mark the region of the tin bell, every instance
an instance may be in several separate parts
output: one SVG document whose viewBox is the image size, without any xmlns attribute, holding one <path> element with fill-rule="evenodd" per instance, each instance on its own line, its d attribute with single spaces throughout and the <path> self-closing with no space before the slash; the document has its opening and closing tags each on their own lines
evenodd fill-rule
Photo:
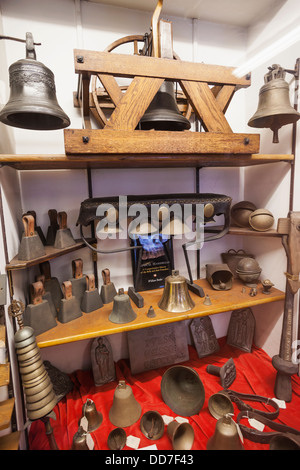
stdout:
<svg viewBox="0 0 300 470">
<path fill-rule="evenodd" d="M 186 280 L 184 277 L 179 275 L 179 271 L 173 270 L 171 275 L 165 278 L 165 284 L 163 294 L 158 304 L 159 308 L 165 311 L 177 313 L 189 311 L 195 307 L 195 305 L 189 293 L 189 292 Z"/>
<path fill-rule="evenodd" d="M 124 323 L 128 323 L 134 320 L 137 316 L 133 309 L 131 305 L 129 296 L 124 293 L 124 289 L 120 288 L 117 295 L 114 298 L 113 309 L 109 316 L 109 320 L 114 323 L 122 324 Z"/>
<path fill-rule="evenodd" d="M 10 96 L 8 102 L 3 108 L 0 113 L 0 121 L 7 125 L 19 128 L 35 130 L 52 130 L 65 128 L 71 124 L 69 119 L 57 102 L 54 78 L 53 72 L 43 64 L 36 60 L 36 56 L 32 33 L 26 33 L 26 59 L 22 59 L 12 64 L 9 68 Z"/>
<path fill-rule="evenodd" d="M 269 71 L 264 77 L 265 84 L 261 88 L 259 94 L 259 99 L 258 108 L 256 112 L 249 121 L 248 126 L 256 128 L 270 128 L 273 132 L 273 143 L 279 143 L 278 131 L 281 127 L 295 122 L 299 119 L 300 115 L 290 104 L 289 91 L 289 86 L 285 79 L 285 70 L 277 64 L 275 64 L 269 67 Z"/>
<path fill-rule="evenodd" d="M 124 428 L 130 426 L 136 422 L 140 418 L 141 412 L 141 407 L 135 398 L 132 391 L 131 387 L 125 383 L 125 381 L 121 380 L 115 390 L 114 394 L 112 407 L 110 408 L 109 415 L 109 419 L 111 423 L 115 426 Z"/>
</svg>

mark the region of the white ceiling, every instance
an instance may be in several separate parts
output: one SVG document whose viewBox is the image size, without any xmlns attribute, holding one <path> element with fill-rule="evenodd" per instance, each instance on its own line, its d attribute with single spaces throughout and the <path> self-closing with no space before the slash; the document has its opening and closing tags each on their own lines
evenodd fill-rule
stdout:
<svg viewBox="0 0 300 470">
<path fill-rule="evenodd" d="M 161 13 L 161 17 L 166 19 L 166 16 L 177 16 L 185 18 L 194 18 L 207 21 L 230 24 L 243 27 L 247 27 L 252 25 L 259 21 L 266 15 L 272 16 L 287 0 L 164 0 Z M 157 0 L 87 0 L 93 2 L 150 12 L 154 12 L 157 4 Z"/>
</svg>

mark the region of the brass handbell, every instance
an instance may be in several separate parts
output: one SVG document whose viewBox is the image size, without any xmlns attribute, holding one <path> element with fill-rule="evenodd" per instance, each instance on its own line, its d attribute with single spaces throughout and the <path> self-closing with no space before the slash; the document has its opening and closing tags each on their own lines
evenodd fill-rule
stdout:
<svg viewBox="0 0 300 470">
<path fill-rule="evenodd" d="M 3 108 L 0 113 L 0 121 L 7 125 L 19 128 L 35 130 L 52 130 L 65 128 L 70 125 L 70 120 L 59 105 L 56 96 L 56 91 L 53 72 L 36 59 L 32 34 L 26 32 L 26 59 L 22 59 L 12 64 L 9 68 L 10 94 L 9 101 Z"/>
<path fill-rule="evenodd" d="M 290 105 L 289 90 L 289 84 L 284 80 L 285 76 L 285 70 L 277 64 L 276 64 L 269 68 L 269 72 L 264 77 L 265 84 L 261 88 L 259 94 L 259 99 L 258 108 L 256 112 L 249 121 L 248 126 L 256 128 L 270 128 L 273 132 L 273 143 L 279 143 L 278 131 L 282 126 L 296 122 L 300 118 L 300 114 Z"/>
<path fill-rule="evenodd" d="M 189 311 L 195 307 L 195 305 L 189 293 L 186 278 L 180 275 L 178 270 L 173 270 L 171 276 L 166 277 L 164 289 L 162 297 L 157 305 L 164 311 L 177 313 Z"/>
<path fill-rule="evenodd" d="M 87 399 L 82 408 L 82 416 L 86 418 L 87 419 L 88 427 L 88 432 L 92 432 L 99 428 L 102 423 L 103 419 L 103 417 L 102 413 L 97 410 L 95 404 L 91 399 Z"/>
<path fill-rule="evenodd" d="M 109 419 L 112 424 L 116 426 L 121 428 L 130 426 L 136 422 L 140 418 L 141 412 L 141 407 L 135 398 L 132 391 L 131 387 L 121 380 L 115 390 L 114 394 L 112 407 L 110 408 L 109 415 Z"/>
<path fill-rule="evenodd" d="M 217 421 L 215 431 L 212 437 L 208 440 L 207 445 L 207 450 L 244 450 L 244 448 L 239 437 L 236 423 L 233 420 L 229 414 L 222 417 Z"/>
</svg>

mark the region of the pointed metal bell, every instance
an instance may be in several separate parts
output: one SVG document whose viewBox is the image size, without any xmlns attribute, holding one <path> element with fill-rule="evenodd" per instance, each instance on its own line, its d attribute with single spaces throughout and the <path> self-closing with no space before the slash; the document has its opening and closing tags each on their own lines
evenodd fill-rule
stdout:
<svg viewBox="0 0 300 470">
<path fill-rule="evenodd" d="M 38 61 L 37 62 L 31 33 L 26 33 L 26 59 L 22 59 L 12 64 L 9 68 L 10 94 L 9 101 L 3 108 L 0 113 L 0 121 L 7 125 L 19 128 L 35 130 L 52 130 L 65 128 L 71 124 L 69 119 L 57 102 L 54 75 L 45 65 Z"/>
<path fill-rule="evenodd" d="M 167 431 L 168 435 L 171 440 L 173 449 L 176 450 L 191 450 L 194 440 L 194 431 L 192 427 L 189 423 L 185 422 L 183 423 L 179 423 L 174 420 L 168 424 Z"/>
<path fill-rule="evenodd" d="M 165 80 L 146 111 L 139 124 L 140 125 L 140 129 L 145 130 L 153 129 L 157 130 L 180 131 L 190 129 L 191 125 L 188 119 L 183 116 L 180 112 L 175 98 L 174 87 L 174 83 L 170 81 Z"/>
<path fill-rule="evenodd" d="M 276 64 L 269 68 L 269 72 L 264 77 L 265 84 L 261 88 L 259 94 L 259 99 L 258 108 L 256 112 L 249 121 L 248 126 L 256 128 L 270 128 L 273 132 L 273 143 L 278 143 L 278 131 L 282 126 L 296 122 L 300 118 L 300 114 L 290 105 L 289 90 L 289 84 L 284 80 L 285 74 L 285 70 L 277 64 Z"/>
<path fill-rule="evenodd" d="M 244 450 L 244 448 L 239 437 L 236 423 L 232 420 L 231 416 L 227 414 L 221 418 L 217 421 L 215 431 L 212 437 L 208 440 L 207 445 L 207 450 Z"/>
<path fill-rule="evenodd" d="M 92 432 L 99 428 L 102 423 L 103 419 L 103 416 L 101 412 L 97 411 L 95 404 L 91 399 L 87 399 L 86 403 L 83 405 L 82 410 L 82 416 L 86 418 L 88 423 L 88 432 Z"/>
<path fill-rule="evenodd" d="M 124 289 L 120 288 L 117 294 L 114 298 L 113 309 L 109 316 L 109 320 L 114 323 L 122 324 L 124 323 L 128 323 L 134 320 L 137 316 L 133 309 L 131 305 L 129 296 L 124 293 Z"/>
<path fill-rule="evenodd" d="M 71 450 L 89 450 L 89 448 L 86 441 L 87 434 L 81 426 L 80 425 L 77 431 L 73 437 L 72 445 Z"/>
<path fill-rule="evenodd" d="M 113 402 L 112 406 L 109 412 L 109 419 L 112 424 L 116 426 L 121 428 L 130 426 L 136 422 L 140 418 L 141 412 L 141 407 L 135 398 L 132 391 L 131 387 L 125 383 L 125 381 L 121 380 L 118 385 L 114 393 Z"/>
<path fill-rule="evenodd" d="M 185 277 L 179 275 L 179 271 L 173 270 L 171 276 L 166 277 L 164 289 L 162 297 L 157 305 L 164 311 L 177 313 L 189 311 L 195 307 L 195 305 L 190 295 Z"/>
</svg>

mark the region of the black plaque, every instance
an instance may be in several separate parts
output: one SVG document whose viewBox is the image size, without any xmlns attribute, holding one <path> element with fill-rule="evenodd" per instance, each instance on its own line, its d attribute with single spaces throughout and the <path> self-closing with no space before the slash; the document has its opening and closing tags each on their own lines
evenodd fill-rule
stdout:
<svg viewBox="0 0 300 470">
<path fill-rule="evenodd" d="M 247 352 L 251 352 L 255 329 L 255 318 L 251 309 L 252 308 L 247 308 L 243 309 L 232 311 L 227 334 L 227 343 L 231 346 L 235 347 Z"/>
<path fill-rule="evenodd" d="M 219 351 L 220 347 L 215 334 L 213 326 L 211 320 L 209 316 L 204 316 L 206 317 L 197 318 L 192 321 L 190 325 L 190 329 L 193 339 L 196 350 L 199 358 L 204 357 Z"/>
</svg>

